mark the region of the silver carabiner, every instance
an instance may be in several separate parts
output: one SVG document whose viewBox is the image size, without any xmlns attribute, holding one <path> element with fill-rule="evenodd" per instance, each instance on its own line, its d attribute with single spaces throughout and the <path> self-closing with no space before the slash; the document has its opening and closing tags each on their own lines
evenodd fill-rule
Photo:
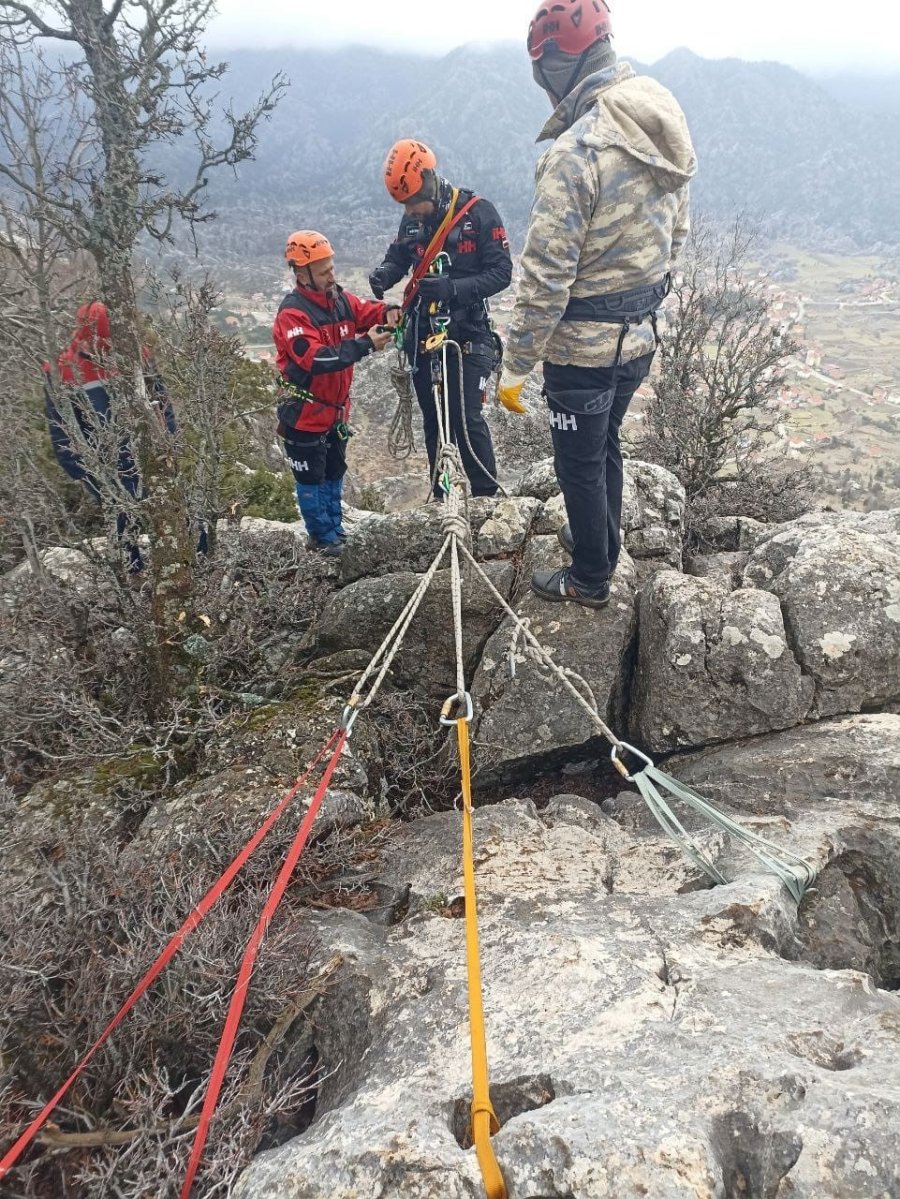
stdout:
<svg viewBox="0 0 900 1199">
<path fill-rule="evenodd" d="M 473 701 L 470 692 L 464 692 L 465 708 L 465 715 L 450 719 L 450 713 L 455 705 L 460 704 L 460 698 L 458 692 L 451 695 L 443 706 L 440 719 L 441 726 L 454 727 L 462 721 L 471 722 L 474 715 Z"/>
<path fill-rule="evenodd" d="M 633 783 L 635 781 L 633 775 L 628 772 L 627 768 L 619 757 L 619 750 L 624 750 L 641 760 L 648 766 L 654 766 L 655 764 L 652 759 L 631 745 L 625 742 L 621 742 L 613 747 L 611 755 L 611 760 L 614 767 L 626 781 Z"/>
<path fill-rule="evenodd" d="M 341 720 L 340 727 L 345 732 L 347 739 L 351 736 L 354 724 L 359 714 L 359 710 L 356 701 L 352 701 L 344 707 Z"/>
</svg>

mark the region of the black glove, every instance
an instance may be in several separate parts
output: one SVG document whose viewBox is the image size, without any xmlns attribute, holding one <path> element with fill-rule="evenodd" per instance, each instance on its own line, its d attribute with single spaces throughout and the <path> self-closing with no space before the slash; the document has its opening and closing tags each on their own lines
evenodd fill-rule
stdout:
<svg viewBox="0 0 900 1199">
<path fill-rule="evenodd" d="M 378 300 L 383 300 L 386 288 L 386 283 L 383 268 L 374 268 L 369 277 L 369 283 L 373 296 Z"/>
<path fill-rule="evenodd" d="M 456 288 L 452 279 L 446 275 L 427 275 L 422 279 L 419 289 L 419 295 L 428 303 L 435 302 L 441 304 L 448 304 L 456 300 Z"/>
</svg>

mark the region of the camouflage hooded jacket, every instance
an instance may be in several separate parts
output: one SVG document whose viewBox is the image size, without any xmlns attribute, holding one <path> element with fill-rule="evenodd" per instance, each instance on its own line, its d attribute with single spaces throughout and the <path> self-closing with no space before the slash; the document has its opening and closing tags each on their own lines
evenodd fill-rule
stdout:
<svg viewBox="0 0 900 1199">
<path fill-rule="evenodd" d="M 670 271 L 689 230 L 689 182 L 696 172 L 696 157 L 683 112 L 669 90 L 623 63 L 588 77 L 559 105 L 537 140 L 556 139 L 536 167 L 536 191 L 521 267 L 522 275 L 507 340 L 506 365 L 514 375 L 525 375 L 541 360 L 590 368 L 612 365 L 621 328 L 611 324 L 561 319 L 570 300 L 607 295 L 658 282 Z M 630 361 L 653 350 L 655 342 L 650 322 L 634 326 L 623 344 L 623 361 Z"/>
</svg>

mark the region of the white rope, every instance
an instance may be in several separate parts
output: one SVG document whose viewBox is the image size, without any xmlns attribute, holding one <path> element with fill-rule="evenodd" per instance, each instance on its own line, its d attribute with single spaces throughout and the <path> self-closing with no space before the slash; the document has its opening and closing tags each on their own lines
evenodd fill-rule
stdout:
<svg viewBox="0 0 900 1199">
<path fill-rule="evenodd" d="M 362 710 L 371 705 L 399 651 L 410 626 L 418 611 L 446 553 L 452 539 L 448 536 L 390 631 L 387 635 L 354 688 L 348 706 Z M 378 667 L 384 656 L 380 671 L 365 700 L 360 703 L 363 688 Z"/>
<path fill-rule="evenodd" d="M 463 552 L 495 598 L 514 623 L 521 637 L 531 649 L 536 660 L 557 677 L 560 683 L 587 714 L 595 728 L 616 748 L 622 750 L 628 748 L 600 717 L 593 694 L 585 680 L 580 676 L 559 666 L 530 630 L 530 622 L 517 614 L 493 584 L 486 573 L 467 548 L 463 546 Z M 590 696 L 589 701 L 574 684 L 573 679 L 577 680 Z"/>
<path fill-rule="evenodd" d="M 459 395 L 460 409 L 460 423 L 467 449 L 474 462 L 479 468 L 497 487 L 500 494 L 509 499 L 509 493 L 499 481 L 486 467 L 475 452 L 470 439 L 466 417 L 464 393 L 464 373 L 463 353 L 459 344 L 454 341 L 447 341 L 445 345 L 445 351 L 451 347 L 455 350 L 458 360 Z M 497 389 L 495 393 L 495 399 L 499 392 L 499 376 L 497 376 Z M 446 354 L 445 352 L 444 367 L 446 373 Z"/>
</svg>

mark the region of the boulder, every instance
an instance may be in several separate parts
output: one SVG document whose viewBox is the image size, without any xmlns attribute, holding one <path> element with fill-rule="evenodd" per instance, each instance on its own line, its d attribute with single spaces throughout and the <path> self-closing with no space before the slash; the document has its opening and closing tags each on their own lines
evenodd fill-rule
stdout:
<svg viewBox="0 0 900 1199">
<path fill-rule="evenodd" d="M 725 517 L 708 517 L 697 523 L 695 531 L 699 536 L 703 545 L 714 551 L 725 552 L 736 552 L 751 551 L 760 539 L 770 531 L 768 526 L 761 522 L 745 516 L 727 516 Z"/>
<path fill-rule="evenodd" d="M 427 570 L 445 539 L 443 524 L 444 510 L 442 504 L 432 503 L 406 512 L 385 514 L 371 514 L 357 525 L 348 539 L 341 562 L 341 579 L 346 584 L 362 579 L 371 579 L 403 572 L 423 572 Z"/>
<path fill-rule="evenodd" d="M 641 742 L 653 752 L 714 743 L 790 727 L 804 721 L 812 705 L 813 685 L 794 656 L 776 596 L 747 588 L 732 592 L 729 580 L 693 578 L 666 571 L 656 575 L 643 590 L 640 607 L 640 641 L 631 721 Z"/>
<path fill-rule="evenodd" d="M 681 569 L 686 499 L 684 488 L 672 473 L 661 467 L 636 460 L 629 460 L 625 463 L 623 500 L 622 529 L 624 545 L 633 559 L 658 559 L 675 569 Z"/>
<path fill-rule="evenodd" d="M 884 532 L 861 531 L 857 521 L 823 524 L 800 521 L 759 542 L 745 570 L 746 585 L 767 590 L 780 601 L 793 652 L 805 673 L 814 680 L 815 690 L 811 713 L 815 717 L 862 711 L 898 701 L 900 691 L 900 536 L 886 528 Z"/>
<path fill-rule="evenodd" d="M 51 582 L 78 599 L 93 599 L 108 593 L 110 579 L 105 576 L 101 565 L 79 550 L 60 547 L 52 547 L 41 552 L 38 556 L 41 569 Z M 15 611 L 39 582 L 36 578 L 30 562 L 24 561 L 0 577 L 0 604 L 10 613 Z M 99 553 L 104 554 L 107 543 L 101 539 Z"/>
<path fill-rule="evenodd" d="M 475 542 L 475 552 L 479 560 L 515 554 L 522 549 L 541 506 L 540 501 L 530 497 L 513 497 L 496 502 L 489 516 L 480 525 Z"/>
<path fill-rule="evenodd" d="M 597 736 L 586 714 L 569 695 L 528 656 L 520 640 L 514 652 L 515 676 L 510 675 L 511 621 L 506 620 L 486 645 L 472 688 L 477 717 L 476 734 L 483 765 L 493 770 L 524 769 L 537 758 L 561 760 Z M 568 603 L 552 604 L 527 591 L 516 607 L 519 616 L 529 621 L 530 629 L 561 667 L 578 672 L 591 688 L 602 716 L 616 722 L 621 721 L 624 686 L 635 630 L 636 598 L 633 563 L 624 554 L 611 584 L 611 602 L 606 609 L 594 610 Z M 526 563 L 525 585 L 532 569 L 556 567 L 565 556 L 554 538 L 537 538 Z"/>
<path fill-rule="evenodd" d="M 542 459 L 527 468 L 519 479 L 515 489 L 517 495 L 532 497 L 544 502 L 561 493 L 554 466 L 554 460 L 551 456 Z"/>
<path fill-rule="evenodd" d="M 482 973 L 492 1099 L 502 1127 L 492 1142 L 511 1199 L 617 1199 L 638 1194 L 664 1199 L 791 1195 L 798 1199 L 882 1199 L 900 1189 L 895 1127 L 900 1117 L 900 996 L 879 988 L 861 971 L 815 963 L 783 952 L 801 937 L 805 918 L 778 882 L 737 857 L 730 864 L 736 881 L 725 887 L 686 891 L 684 871 L 666 869 L 666 842 L 657 834 L 630 833 L 578 798 L 565 795 L 540 812 L 528 800 L 508 801 L 474 813 Z M 320 913 L 312 923 L 327 955 L 339 951 L 345 964 L 313 1015 L 323 1077 L 314 1123 L 290 1144 L 258 1156 L 235 1186 L 234 1199 L 343 1199 L 382 1194 L 397 1199 L 483 1199 L 483 1183 L 467 1133 L 471 1084 L 461 892 L 458 815 L 453 813 L 394 828 L 382 844 L 382 878 L 409 886 L 409 915 L 385 929 L 354 913 Z M 818 813 L 820 803 L 798 770 L 793 777 L 796 818 Z M 899 754 L 900 732 L 895 729 L 890 754 Z M 816 847 L 827 855 L 827 836 Z"/>
<path fill-rule="evenodd" d="M 335 594 L 324 612 L 317 631 L 317 651 L 323 655 L 356 648 L 374 655 L 421 581 L 422 575 L 406 572 L 359 580 Z M 453 629 L 449 570 L 438 571 L 406 638 L 389 676 L 395 685 L 413 690 L 431 702 L 445 698 L 456 690 L 455 646 Z M 472 678 L 482 647 L 501 619 L 501 610 L 474 571 L 465 572 L 463 592 L 464 647 L 467 678 Z M 505 599 L 510 595 L 515 577 L 513 565 L 504 562 L 486 563 L 486 573 Z"/>
<path fill-rule="evenodd" d="M 673 474 L 663 468 L 636 460 L 626 460 L 624 468 L 622 531 L 624 546 L 633 559 L 651 559 L 676 569 L 681 569 L 685 510 L 686 503 L 684 489 Z M 535 532 L 539 534 L 554 533 L 567 519 L 551 458 L 536 464 L 523 476 L 518 485 L 519 494 L 534 496 L 544 502 L 536 521 Z"/>
<path fill-rule="evenodd" d="M 744 571 L 749 560 L 749 552 L 725 552 L 692 555 L 685 559 L 684 568 L 685 573 L 694 577 L 712 579 L 723 582 L 732 590 L 742 587 Z"/>
</svg>

